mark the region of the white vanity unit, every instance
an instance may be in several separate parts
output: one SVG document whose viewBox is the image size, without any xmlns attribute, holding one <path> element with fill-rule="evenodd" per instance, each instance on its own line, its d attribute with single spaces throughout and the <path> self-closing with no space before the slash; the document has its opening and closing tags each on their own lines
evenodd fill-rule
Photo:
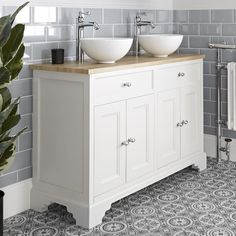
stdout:
<svg viewBox="0 0 236 236">
<path fill-rule="evenodd" d="M 203 55 L 173 55 L 166 58 L 154 58 L 143 56 L 139 58 L 127 57 L 115 64 L 109 65 L 86 63 L 82 65 L 71 63 L 60 65 L 33 65 L 34 74 L 33 85 L 34 112 L 33 117 L 33 186 L 31 196 L 31 205 L 33 209 L 40 210 L 54 201 L 66 206 L 73 215 L 79 225 L 88 228 L 98 225 L 112 203 L 172 174 L 192 164 L 202 170 L 206 168 L 206 156 L 203 149 Z"/>
</svg>

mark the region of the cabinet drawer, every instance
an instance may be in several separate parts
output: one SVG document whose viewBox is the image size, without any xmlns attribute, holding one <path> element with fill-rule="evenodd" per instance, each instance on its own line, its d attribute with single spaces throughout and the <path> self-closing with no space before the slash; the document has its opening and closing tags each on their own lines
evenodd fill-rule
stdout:
<svg viewBox="0 0 236 236">
<path fill-rule="evenodd" d="M 95 105 L 107 103 L 121 100 L 153 93 L 154 89 L 153 80 L 153 71 L 145 71 L 143 72 L 135 73 L 118 76 L 107 77 L 95 80 L 94 92 L 95 96 Z"/>
<path fill-rule="evenodd" d="M 201 80 L 200 79 L 201 68 L 199 63 L 194 63 L 196 64 L 190 64 L 172 67 L 169 67 L 164 69 L 156 70 L 156 76 L 155 81 L 156 85 L 155 85 L 157 90 L 161 90 L 170 89 L 187 85 L 189 84 L 193 84 Z"/>
</svg>

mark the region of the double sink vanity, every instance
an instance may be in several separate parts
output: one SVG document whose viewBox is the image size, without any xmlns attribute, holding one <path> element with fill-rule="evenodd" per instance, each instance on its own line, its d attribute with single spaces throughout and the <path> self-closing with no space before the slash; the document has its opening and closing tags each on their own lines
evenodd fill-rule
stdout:
<svg viewBox="0 0 236 236">
<path fill-rule="evenodd" d="M 70 62 L 60 65 L 45 64 L 31 65 L 34 77 L 33 82 L 33 187 L 31 193 L 31 208 L 40 211 L 49 204 L 55 202 L 66 206 L 68 211 L 72 213 L 78 225 L 87 228 L 91 228 L 101 223 L 106 211 L 110 208 L 112 203 L 191 165 L 201 170 L 206 169 L 206 155 L 203 150 L 203 55 L 185 55 L 171 54 L 180 46 L 183 36 L 179 35 L 140 35 L 141 26 L 148 25 L 154 27 L 153 23 L 141 20 L 140 16 L 136 16 L 135 25 L 136 32 L 134 38 L 135 56 L 128 56 L 124 57 L 131 47 L 133 39 L 87 39 L 81 38 L 84 27 L 91 26 L 99 28 L 95 22 L 84 23 L 84 13 L 80 13 L 78 20 L 79 24 L 78 28 L 79 42 L 77 49 L 77 58 L 81 62 Z M 89 60 L 84 61 L 84 51 L 99 64 Z M 146 52 L 152 55 L 140 55 L 140 44 Z"/>
<path fill-rule="evenodd" d="M 40 64 L 31 66 L 34 71 L 33 88 L 34 111 L 33 116 L 33 186 L 31 194 L 31 208 L 41 210 L 50 203 L 55 202 L 66 206 L 68 211 L 72 213 L 78 225 L 88 228 L 93 227 L 101 223 L 102 219 L 112 203 L 178 171 L 192 164 L 202 170 L 206 168 L 206 156 L 203 150 L 203 55 L 180 55 L 174 54 L 164 58 L 156 58 L 144 55 L 139 57 L 127 56 L 113 64 L 98 64 L 88 61 L 83 64 L 71 62 L 62 65 Z"/>
</svg>

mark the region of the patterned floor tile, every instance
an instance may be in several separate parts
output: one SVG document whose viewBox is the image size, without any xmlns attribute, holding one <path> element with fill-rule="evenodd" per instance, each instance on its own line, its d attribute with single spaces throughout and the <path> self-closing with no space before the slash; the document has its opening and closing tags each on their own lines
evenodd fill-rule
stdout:
<svg viewBox="0 0 236 236">
<path fill-rule="evenodd" d="M 4 221 L 4 236 L 106 236 L 130 236 L 134 235 L 149 236 L 236 236 L 236 163 L 223 161 L 217 165 L 214 159 L 208 158 L 208 169 L 200 173 L 190 168 L 187 168 L 160 181 L 142 190 L 114 203 L 103 218 L 103 223 L 90 230 L 84 229 L 76 225 L 72 215 L 66 209 L 66 207 L 55 204 L 50 205 L 47 211 L 41 213 L 30 210 L 9 218 Z"/>
</svg>

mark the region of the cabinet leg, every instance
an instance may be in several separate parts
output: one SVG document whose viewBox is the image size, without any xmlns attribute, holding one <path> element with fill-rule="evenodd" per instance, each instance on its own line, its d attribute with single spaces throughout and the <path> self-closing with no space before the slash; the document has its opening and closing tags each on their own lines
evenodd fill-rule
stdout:
<svg viewBox="0 0 236 236">
<path fill-rule="evenodd" d="M 89 229 L 90 229 L 102 223 L 102 220 L 105 215 L 106 209 L 107 211 L 110 207 L 110 205 L 108 206 L 103 206 L 97 205 L 99 206 L 93 206 L 89 208 L 88 207 L 74 206 L 70 205 L 72 206 L 67 206 L 68 213 L 69 212 L 73 214 L 73 218 L 76 220 L 76 224 L 84 228 Z"/>
<path fill-rule="evenodd" d="M 192 168 L 199 170 L 197 171 L 202 171 L 206 169 L 207 167 L 207 161 L 205 152 L 202 156 L 195 160 L 194 161 L 193 166 L 192 164 Z"/>
<path fill-rule="evenodd" d="M 76 220 L 76 224 L 84 228 L 89 229 L 94 227 L 102 223 L 102 219 L 105 215 L 105 212 L 109 209 L 110 209 L 111 204 L 107 202 L 104 202 L 96 204 L 91 205 L 90 207 L 85 204 L 82 204 L 74 202 L 69 202 L 68 200 L 60 199 L 54 197 L 46 194 L 33 188 L 31 191 L 31 209 L 41 212 L 47 210 L 49 205 L 52 203 L 57 203 L 66 206 L 68 212 L 72 213 L 73 214 L 73 218 Z"/>
</svg>

